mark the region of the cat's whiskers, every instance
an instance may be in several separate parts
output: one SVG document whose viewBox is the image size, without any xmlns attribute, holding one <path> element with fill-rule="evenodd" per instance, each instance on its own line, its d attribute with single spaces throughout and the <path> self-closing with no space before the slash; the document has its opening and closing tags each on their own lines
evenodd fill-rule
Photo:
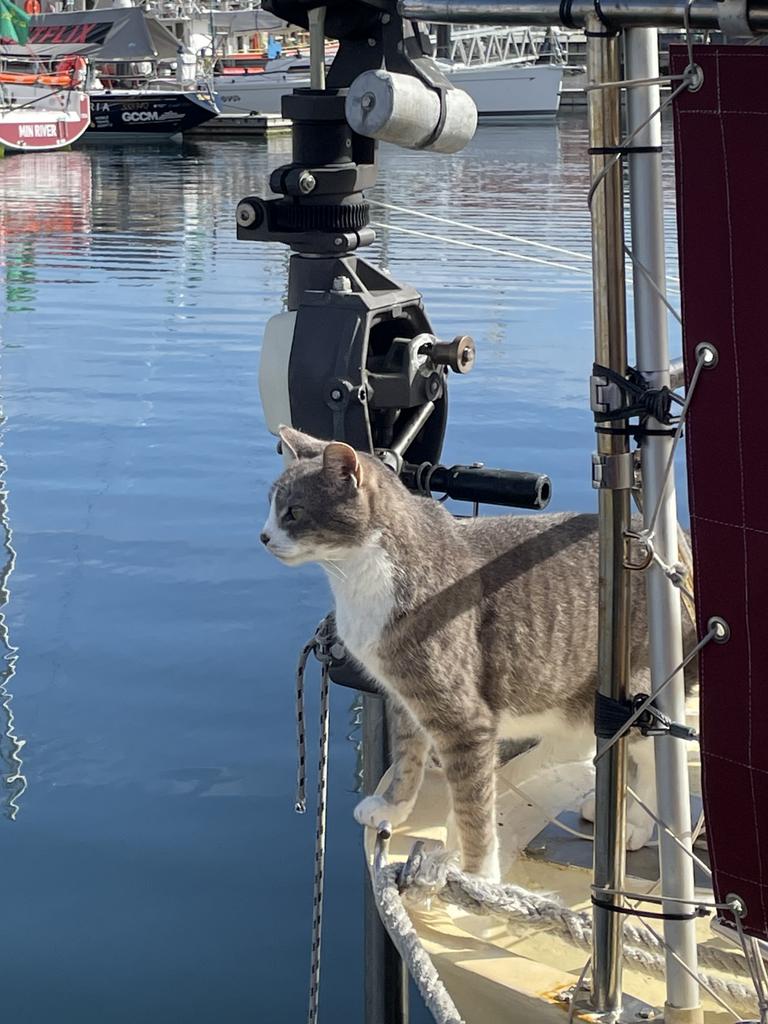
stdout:
<svg viewBox="0 0 768 1024">
<path fill-rule="evenodd" d="M 336 562 L 326 559 L 321 562 L 322 566 L 330 572 L 330 574 L 343 581 L 347 579 L 347 575 Z"/>
</svg>

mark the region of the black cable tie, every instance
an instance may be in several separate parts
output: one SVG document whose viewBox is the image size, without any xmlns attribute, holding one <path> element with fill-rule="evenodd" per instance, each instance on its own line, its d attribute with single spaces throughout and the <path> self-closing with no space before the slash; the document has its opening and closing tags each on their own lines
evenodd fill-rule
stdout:
<svg viewBox="0 0 768 1024">
<path fill-rule="evenodd" d="M 612 739 L 624 726 L 637 709 L 647 698 L 648 694 L 638 694 L 626 700 L 619 700 L 598 692 L 595 694 L 594 717 L 594 729 L 596 737 L 603 739 Z M 690 741 L 698 740 L 698 733 L 687 725 L 673 722 L 652 701 L 632 724 L 632 728 L 638 728 L 643 736 L 653 736 L 668 735 L 674 738 Z"/>
<path fill-rule="evenodd" d="M 643 438 L 647 436 L 663 436 L 674 437 L 677 432 L 676 428 L 660 429 L 654 429 L 645 427 L 642 423 L 635 425 L 630 425 L 626 427 L 607 427 L 597 426 L 594 432 L 601 434 L 630 437 L 634 438 L 637 443 L 641 443 Z"/>
<path fill-rule="evenodd" d="M 616 146 L 588 147 L 588 155 L 620 155 L 622 156 L 634 154 L 660 154 L 664 151 L 662 146 L 633 146 L 629 145 L 625 146 Z"/>
<path fill-rule="evenodd" d="M 661 920 L 680 921 L 693 920 L 708 915 L 708 911 L 701 907 L 689 913 L 669 913 L 640 910 L 636 908 L 617 905 L 597 898 L 593 894 L 591 901 L 593 905 L 613 913 L 628 915 L 631 914 L 640 917 Z"/>
</svg>

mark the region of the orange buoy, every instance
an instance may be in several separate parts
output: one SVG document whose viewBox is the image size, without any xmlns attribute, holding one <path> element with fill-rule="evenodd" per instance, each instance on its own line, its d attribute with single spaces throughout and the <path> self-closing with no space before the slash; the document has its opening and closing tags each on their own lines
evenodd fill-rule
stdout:
<svg viewBox="0 0 768 1024">
<path fill-rule="evenodd" d="M 42 10 L 40 0 L 25 0 L 24 7 L 25 12 L 30 15 L 40 15 Z"/>
<path fill-rule="evenodd" d="M 82 56 L 76 55 L 71 55 L 63 58 L 56 66 L 56 74 L 63 77 L 66 76 L 69 82 L 74 85 L 79 85 L 84 83 L 87 65 L 86 61 Z"/>
</svg>

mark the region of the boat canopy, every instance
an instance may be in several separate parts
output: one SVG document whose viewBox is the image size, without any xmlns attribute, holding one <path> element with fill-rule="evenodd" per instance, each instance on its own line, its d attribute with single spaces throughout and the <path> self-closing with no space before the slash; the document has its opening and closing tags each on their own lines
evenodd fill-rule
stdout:
<svg viewBox="0 0 768 1024">
<path fill-rule="evenodd" d="M 252 10 L 228 11 L 215 11 L 209 12 L 215 28 L 228 30 L 230 32 L 281 32 L 288 28 L 288 23 L 266 11 L 259 9 Z"/>
<path fill-rule="evenodd" d="M 31 22 L 28 40 L 26 46 L 8 46 L 3 48 L 3 54 L 10 56 L 29 56 L 30 52 L 41 58 L 54 58 L 61 55 L 80 54 L 96 62 L 133 61 L 176 58 L 181 44 L 175 36 L 156 20 L 145 15 L 141 9 L 130 7 L 99 9 L 82 12 L 58 13 L 35 16 Z"/>
</svg>

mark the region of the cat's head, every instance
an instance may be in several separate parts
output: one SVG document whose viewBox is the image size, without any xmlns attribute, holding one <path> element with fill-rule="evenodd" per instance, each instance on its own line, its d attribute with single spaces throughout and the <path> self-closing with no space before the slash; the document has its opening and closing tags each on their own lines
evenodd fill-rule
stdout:
<svg viewBox="0 0 768 1024">
<path fill-rule="evenodd" d="M 362 455 L 344 443 L 322 441 L 289 427 L 280 427 L 278 431 L 283 451 L 291 461 L 271 488 L 269 513 L 260 536 L 267 549 L 282 561 L 291 565 L 344 558 L 367 543 L 376 529 L 375 514 L 376 498 L 383 488 L 402 486 L 394 475 L 373 457 Z"/>
</svg>

